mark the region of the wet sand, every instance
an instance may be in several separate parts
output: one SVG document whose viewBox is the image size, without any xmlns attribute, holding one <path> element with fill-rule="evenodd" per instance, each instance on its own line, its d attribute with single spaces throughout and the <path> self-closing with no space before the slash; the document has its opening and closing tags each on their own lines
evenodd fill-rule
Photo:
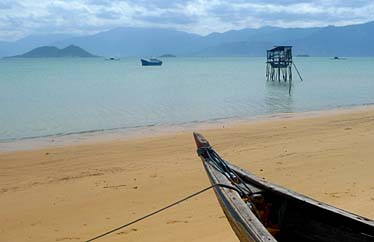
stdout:
<svg viewBox="0 0 374 242">
<path fill-rule="evenodd" d="M 209 185 L 206 174 L 196 153 L 191 130 L 149 136 L 134 137 L 126 140 L 116 140 L 55 148 L 0 153 L 0 241 L 82 241 L 135 219 Z M 374 161 L 374 108 L 363 109 L 324 113 L 320 115 L 305 116 L 291 115 L 281 118 L 260 121 L 228 123 L 218 127 L 200 130 L 210 141 L 223 158 L 268 180 L 343 209 L 374 219 L 374 185 L 373 181 Z M 209 192 L 97 241 L 200 241 L 237 241 L 220 208 L 213 192 Z"/>
</svg>

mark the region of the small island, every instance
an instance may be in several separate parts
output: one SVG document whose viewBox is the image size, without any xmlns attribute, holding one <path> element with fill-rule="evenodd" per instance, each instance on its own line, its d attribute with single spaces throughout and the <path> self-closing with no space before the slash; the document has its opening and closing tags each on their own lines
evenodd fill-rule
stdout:
<svg viewBox="0 0 374 242">
<path fill-rule="evenodd" d="M 176 55 L 170 54 L 164 54 L 158 57 L 161 58 L 167 58 L 176 57 Z"/>
<path fill-rule="evenodd" d="M 310 57 L 310 55 L 308 54 L 300 54 L 296 55 L 296 57 Z"/>
<path fill-rule="evenodd" d="M 53 46 L 46 46 L 38 47 L 30 51 L 23 54 L 9 57 L 6 58 L 78 58 L 86 58 L 99 57 L 95 55 L 94 55 L 79 47 L 74 45 L 70 45 L 66 47 L 61 49 Z"/>
</svg>

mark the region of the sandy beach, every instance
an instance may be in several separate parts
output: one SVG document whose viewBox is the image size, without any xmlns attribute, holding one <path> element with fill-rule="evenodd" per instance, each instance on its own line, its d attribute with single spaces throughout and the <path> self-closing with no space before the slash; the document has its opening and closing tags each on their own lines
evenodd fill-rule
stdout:
<svg viewBox="0 0 374 242">
<path fill-rule="evenodd" d="M 135 137 L 124 140 L 117 140 L 26 151 L 4 152 L 0 154 L 0 241 L 14 242 L 19 241 L 83 241 L 128 222 L 210 185 L 200 160 L 196 154 L 191 130 L 170 133 Z M 281 118 L 229 123 L 219 127 L 197 130 L 206 136 L 223 158 L 268 180 L 348 211 L 374 219 L 374 184 L 373 180 L 374 162 L 374 109 L 369 107 L 355 110 L 325 112 L 319 115 L 291 115 Z M 197 242 L 220 241 L 233 242 L 237 240 L 220 208 L 212 190 L 198 197 L 97 241 L 163 241 L 193 241 Z"/>
</svg>

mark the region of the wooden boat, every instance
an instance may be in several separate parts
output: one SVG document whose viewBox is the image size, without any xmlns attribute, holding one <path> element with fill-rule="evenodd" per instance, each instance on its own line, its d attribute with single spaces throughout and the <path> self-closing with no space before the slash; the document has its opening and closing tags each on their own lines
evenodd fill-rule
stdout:
<svg viewBox="0 0 374 242">
<path fill-rule="evenodd" d="M 162 61 L 158 59 L 154 58 L 150 58 L 149 60 L 143 59 L 141 59 L 142 66 L 160 66 L 162 65 Z"/>
<path fill-rule="evenodd" d="M 266 181 L 222 159 L 213 149 L 208 142 L 201 134 L 193 133 L 197 147 L 197 152 L 202 161 L 211 183 L 214 187 L 217 198 L 232 228 L 241 242 L 346 242 L 374 242 L 374 221 L 342 210 L 310 198 Z"/>
</svg>

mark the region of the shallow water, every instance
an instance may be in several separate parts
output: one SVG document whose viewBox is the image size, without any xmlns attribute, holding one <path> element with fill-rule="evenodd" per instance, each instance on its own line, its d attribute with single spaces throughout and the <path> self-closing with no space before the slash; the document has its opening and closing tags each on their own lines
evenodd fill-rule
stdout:
<svg viewBox="0 0 374 242">
<path fill-rule="evenodd" d="M 4 142 L 39 137 L 110 130 L 118 130 L 157 125 L 177 125 L 183 123 L 200 122 L 231 118 L 250 118 L 266 114 L 320 110 L 374 103 L 374 58 L 350 58 L 343 60 L 333 60 L 329 58 L 295 58 L 295 62 L 304 78 L 302 83 L 294 70 L 294 77 L 292 93 L 288 95 L 288 87 L 287 83 L 265 82 L 265 58 L 166 58 L 162 67 L 142 67 L 138 58 L 123 59 L 119 61 L 106 61 L 100 58 L 86 59 L 76 59 L 0 59 L 0 141 Z"/>
</svg>

